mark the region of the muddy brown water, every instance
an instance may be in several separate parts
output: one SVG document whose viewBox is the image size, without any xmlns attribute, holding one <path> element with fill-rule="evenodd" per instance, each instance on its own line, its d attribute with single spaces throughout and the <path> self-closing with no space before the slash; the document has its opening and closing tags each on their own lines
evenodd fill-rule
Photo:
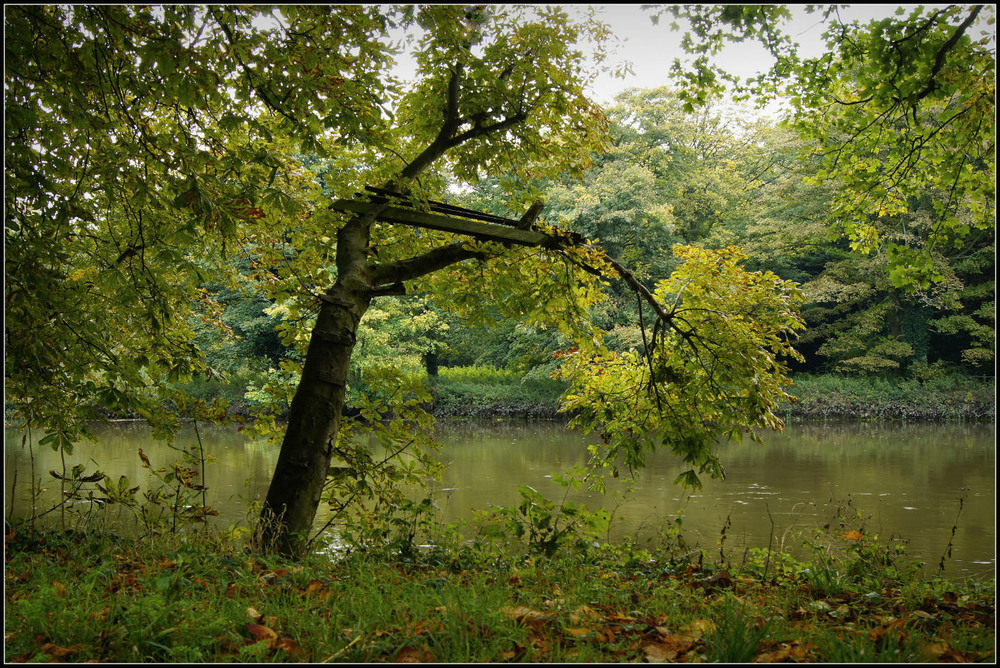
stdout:
<svg viewBox="0 0 1000 668">
<path fill-rule="evenodd" d="M 995 577 L 995 424 L 914 424 L 794 423 L 780 433 L 765 433 L 765 444 L 722 443 L 718 451 L 727 471 L 726 480 L 705 480 L 702 491 L 686 492 L 672 482 L 685 467 L 667 452 L 649 455 L 646 468 L 611 481 L 612 497 L 581 491 L 568 495 L 574 502 L 616 510 L 610 538 L 630 537 L 654 545 L 681 518 L 680 529 L 687 543 L 738 563 L 748 548 L 781 548 L 802 557 L 809 553 L 803 541 L 837 516 L 854 517 L 869 533 L 904 539 L 908 554 L 927 563 L 923 571 L 934 574 L 951 541 L 951 556 L 944 561 L 946 577 Z M 473 510 L 519 502 L 518 485 L 528 485 L 554 500 L 563 500 L 565 492 L 551 477 L 587 461 L 587 445 L 595 440 L 556 423 L 492 422 L 440 422 L 441 461 L 447 465 L 442 479 L 429 485 L 444 521 L 472 520 Z M 200 433 L 206 452 L 216 460 L 207 466 L 208 503 L 220 513 L 213 525 L 250 524 L 249 502 L 264 495 L 277 455 L 277 448 L 232 429 L 201 426 Z M 98 469 L 116 479 L 122 474 L 143 487 L 152 483 L 136 452 L 141 447 L 156 467 L 175 461 L 178 454 L 154 439 L 143 423 L 116 423 L 95 428 L 95 442 L 82 443 L 64 460 L 67 468 L 83 463 L 86 475 Z M 32 450 L 35 475 L 44 486 L 37 508 L 50 508 L 59 495 L 59 483 L 47 472 L 62 469 L 61 457 L 46 446 L 27 446 L 26 434 L 12 427 L 5 430 L 5 515 L 23 517 L 29 513 Z M 189 446 L 197 441 L 190 425 L 180 431 L 174 443 Z M 130 515 L 122 515 L 121 530 L 127 532 Z M 327 519 L 321 507 L 316 526 Z M 633 489 L 623 497 L 628 482 Z M 59 512 L 45 516 L 55 521 Z"/>
</svg>

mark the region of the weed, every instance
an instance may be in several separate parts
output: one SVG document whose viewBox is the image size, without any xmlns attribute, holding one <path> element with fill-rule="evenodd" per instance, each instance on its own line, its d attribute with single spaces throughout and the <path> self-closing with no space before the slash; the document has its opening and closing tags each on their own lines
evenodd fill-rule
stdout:
<svg viewBox="0 0 1000 668">
<path fill-rule="evenodd" d="M 918 643 L 896 625 L 887 627 L 877 627 L 868 631 L 862 630 L 851 632 L 825 632 L 819 635 L 817 643 L 826 661 L 833 663 L 893 663 L 916 662 L 921 661 L 921 653 Z"/>
<path fill-rule="evenodd" d="M 959 506 L 953 526 L 952 526 L 948 544 L 939 562 L 938 573 L 943 574 L 945 568 L 946 558 L 950 558 L 952 555 L 953 544 L 954 538 L 958 528 L 958 523 L 961 516 L 968 490 L 968 488 L 962 490 L 963 494 L 959 500 Z"/>
<path fill-rule="evenodd" d="M 796 417 L 846 418 L 865 420 L 981 420 L 995 418 L 995 382 L 993 378 L 972 377 L 954 373 L 946 373 L 941 369 L 915 369 L 915 378 L 885 378 L 874 376 L 862 377 L 833 374 L 817 375 L 799 374 L 794 377 L 794 393 L 799 401 L 786 406 L 787 414 Z"/>
<path fill-rule="evenodd" d="M 559 505 L 528 485 L 519 485 L 518 490 L 522 500 L 517 506 L 494 506 L 491 511 L 478 511 L 479 536 L 490 541 L 508 541 L 512 539 L 524 541 L 529 551 L 551 557 L 559 550 L 570 547 L 584 554 L 600 538 L 606 535 L 610 526 L 611 514 L 603 508 L 591 512 L 584 504 L 577 504 L 564 499 Z M 576 472 L 565 476 L 557 475 L 552 478 L 567 490 L 578 489 L 582 482 Z"/>
<path fill-rule="evenodd" d="M 718 613 L 714 618 L 714 630 L 707 637 L 708 655 L 709 661 L 728 663 L 748 663 L 757 656 L 761 644 L 768 635 L 770 625 L 769 621 L 760 622 L 754 619 L 744 606 L 731 596 L 727 596 L 718 609 Z"/>
</svg>

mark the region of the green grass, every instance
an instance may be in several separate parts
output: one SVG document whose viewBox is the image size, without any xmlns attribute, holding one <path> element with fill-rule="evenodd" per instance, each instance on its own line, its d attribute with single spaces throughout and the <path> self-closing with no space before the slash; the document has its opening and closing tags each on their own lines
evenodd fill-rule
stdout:
<svg viewBox="0 0 1000 668">
<path fill-rule="evenodd" d="M 434 411 L 438 415 L 459 417 L 516 416 L 531 418 L 552 418 L 558 416 L 558 399 L 566 387 L 564 383 L 545 377 L 532 377 L 511 371 L 480 366 L 470 367 L 440 368 L 438 377 L 433 381 Z"/>
<path fill-rule="evenodd" d="M 833 374 L 818 375 L 798 374 L 790 391 L 799 401 L 782 407 L 782 413 L 788 418 L 917 421 L 985 420 L 995 418 L 995 380 L 991 378 L 938 373 L 915 379 L 846 376 Z M 481 417 L 495 416 L 558 417 L 558 397 L 566 389 L 563 383 L 544 377 L 525 376 L 516 372 L 485 366 L 442 368 L 433 383 L 434 413 L 444 416 Z"/>
<path fill-rule="evenodd" d="M 20 526 L 6 538 L 5 660 L 10 661 L 214 662 L 281 661 L 377 662 L 382 661 L 490 662 L 767 661 L 787 660 L 832 662 L 992 660 L 994 656 L 995 593 L 993 583 L 958 583 L 923 578 L 913 569 L 851 566 L 879 551 L 875 544 L 830 547 L 843 558 L 821 565 L 838 573 L 836 589 L 816 585 L 806 573 L 818 565 L 758 554 L 727 568 L 625 545 L 596 547 L 582 553 L 566 549 L 549 558 L 497 546 L 452 545 L 410 557 L 354 553 L 335 562 L 317 554 L 296 562 L 247 552 L 243 544 L 209 536 L 160 538 L 145 544 L 96 534 L 23 531 Z"/>
<path fill-rule="evenodd" d="M 798 399 L 798 403 L 786 405 L 783 410 L 787 417 L 818 418 L 841 418 L 869 420 L 982 420 L 995 418 L 995 380 L 991 377 L 973 377 L 954 374 L 927 377 L 921 380 L 873 377 L 859 377 L 830 374 L 824 375 L 794 375 L 794 384 L 788 391 Z"/>
</svg>

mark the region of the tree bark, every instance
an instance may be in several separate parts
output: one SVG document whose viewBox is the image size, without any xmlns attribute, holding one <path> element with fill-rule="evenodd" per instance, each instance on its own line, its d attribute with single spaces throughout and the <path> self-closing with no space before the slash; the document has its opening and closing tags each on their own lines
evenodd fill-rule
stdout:
<svg viewBox="0 0 1000 668">
<path fill-rule="evenodd" d="M 370 220 L 366 217 L 353 219 L 339 231 L 337 253 L 338 281 L 325 295 L 312 333 L 299 384 L 291 404 L 286 430 L 276 467 L 262 510 L 254 539 L 257 549 L 293 557 L 300 557 L 306 549 L 333 453 L 333 445 L 339 431 L 349 366 L 359 324 L 370 303 L 372 286 L 367 279 L 365 268 Z"/>
</svg>

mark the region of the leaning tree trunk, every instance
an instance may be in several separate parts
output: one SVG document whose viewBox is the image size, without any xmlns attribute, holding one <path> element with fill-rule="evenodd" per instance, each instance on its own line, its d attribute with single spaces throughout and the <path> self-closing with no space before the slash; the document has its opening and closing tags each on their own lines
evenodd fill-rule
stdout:
<svg viewBox="0 0 1000 668">
<path fill-rule="evenodd" d="M 336 258 L 338 281 L 326 294 L 312 334 L 299 386 L 293 399 L 281 451 L 255 534 L 256 545 L 260 549 L 297 557 L 306 548 L 332 456 L 334 442 L 339 430 L 349 365 L 359 323 L 373 297 L 382 294 L 402 294 L 402 283 L 466 259 L 487 257 L 483 253 L 458 242 L 437 248 L 411 258 L 382 264 L 368 264 L 368 253 L 371 225 L 386 205 L 349 221 L 338 231 Z M 489 121 L 462 118 L 459 97 L 465 67 L 459 62 L 452 70 L 441 128 L 436 138 L 398 174 L 398 178 L 385 182 L 383 189 L 394 190 L 417 176 L 448 151 L 481 137 L 501 134 L 526 120 L 531 105 L 519 105 L 514 113 Z"/>
<path fill-rule="evenodd" d="M 364 261 L 368 243 L 368 221 L 355 220 L 340 230 L 338 237 L 337 263 L 339 272 L 338 281 L 325 295 L 312 333 L 299 384 L 291 404 L 286 430 L 276 467 L 261 513 L 255 537 L 256 546 L 262 550 L 294 557 L 301 556 L 306 548 L 332 457 L 333 445 L 339 431 L 350 362 L 359 324 L 370 303 L 370 286 L 365 278 Z"/>
</svg>

